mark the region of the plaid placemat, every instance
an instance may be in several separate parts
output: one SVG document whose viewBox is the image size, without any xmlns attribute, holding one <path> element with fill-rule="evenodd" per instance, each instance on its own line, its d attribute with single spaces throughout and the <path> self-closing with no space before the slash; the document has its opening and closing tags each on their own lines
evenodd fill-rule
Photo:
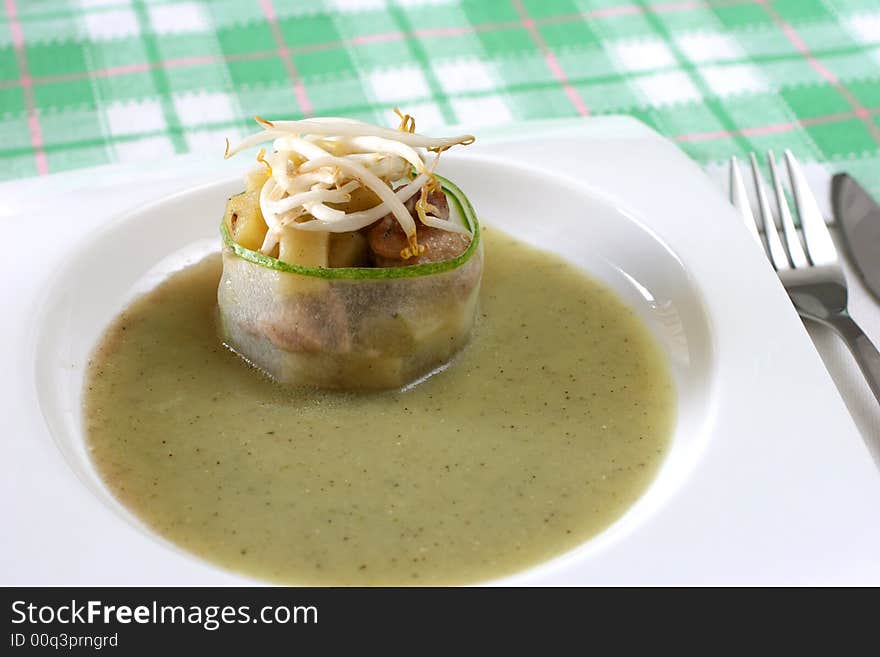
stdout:
<svg viewBox="0 0 880 657">
<path fill-rule="evenodd" d="M 753 150 L 792 148 L 802 159 L 850 171 L 880 196 L 880 2 L 869 0 L 387 0 L 0 0 L 0 177 L 8 179 L 119 161 L 155 160 L 172 154 L 205 149 L 219 154 L 225 137 L 253 132 L 252 114 L 275 118 L 330 113 L 389 124 L 395 104 L 417 117 L 419 130 L 452 123 L 497 124 L 516 120 L 616 113 L 635 116 L 676 141 L 699 162 L 710 163 Z"/>
</svg>

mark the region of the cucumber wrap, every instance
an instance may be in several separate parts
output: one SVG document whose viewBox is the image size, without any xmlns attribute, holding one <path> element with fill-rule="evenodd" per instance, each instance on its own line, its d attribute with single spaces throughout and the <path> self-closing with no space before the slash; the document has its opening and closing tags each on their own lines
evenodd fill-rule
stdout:
<svg viewBox="0 0 880 657">
<path fill-rule="evenodd" d="M 233 241 L 225 223 L 221 224 L 223 272 L 218 291 L 220 335 L 228 347 L 281 383 L 337 389 L 386 389 L 402 387 L 421 378 L 447 363 L 467 342 L 476 316 L 483 258 L 479 225 L 470 203 L 455 185 L 440 179 L 450 206 L 450 220 L 459 220 L 473 233 L 470 245 L 459 257 L 449 260 L 410 266 L 381 268 L 322 268 L 294 266 L 245 248 Z"/>
</svg>

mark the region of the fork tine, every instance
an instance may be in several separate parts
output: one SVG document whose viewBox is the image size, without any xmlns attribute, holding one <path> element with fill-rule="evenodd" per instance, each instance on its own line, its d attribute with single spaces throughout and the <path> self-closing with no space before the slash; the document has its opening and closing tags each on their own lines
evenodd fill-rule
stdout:
<svg viewBox="0 0 880 657">
<path fill-rule="evenodd" d="M 809 188 L 807 181 L 799 164 L 790 150 L 786 148 L 785 153 L 787 166 L 806 246 L 806 252 L 813 265 L 832 265 L 838 262 L 836 249 L 817 203 Z"/>
<path fill-rule="evenodd" d="M 758 231 L 757 225 L 751 210 L 749 200 L 743 182 L 737 159 L 735 156 L 730 159 L 730 195 L 732 204 L 738 209 L 744 222 L 756 241 L 763 247 Z"/>
<path fill-rule="evenodd" d="M 772 215 L 765 190 L 763 178 L 759 168 L 755 154 L 751 152 L 750 157 L 753 178 L 757 196 L 759 210 L 764 230 L 764 235 L 767 242 L 770 259 L 774 267 L 777 271 L 791 268 L 785 249 L 779 236 L 778 229 Z"/>
<path fill-rule="evenodd" d="M 781 176 L 778 170 L 773 150 L 768 150 L 767 155 L 771 172 L 771 176 L 776 198 L 778 210 L 786 240 L 787 250 L 794 268 L 801 268 L 809 265 L 808 261 L 796 229 L 783 188 Z"/>
</svg>

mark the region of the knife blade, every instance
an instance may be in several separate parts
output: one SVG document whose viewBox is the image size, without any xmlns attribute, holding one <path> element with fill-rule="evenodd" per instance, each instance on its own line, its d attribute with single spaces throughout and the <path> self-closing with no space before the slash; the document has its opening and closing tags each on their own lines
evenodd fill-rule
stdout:
<svg viewBox="0 0 880 657">
<path fill-rule="evenodd" d="M 845 173 L 840 173 L 833 176 L 831 186 L 832 210 L 836 221 L 841 227 L 846 245 L 852 257 L 856 270 L 874 296 L 880 301 L 880 207 L 854 178 Z"/>
</svg>

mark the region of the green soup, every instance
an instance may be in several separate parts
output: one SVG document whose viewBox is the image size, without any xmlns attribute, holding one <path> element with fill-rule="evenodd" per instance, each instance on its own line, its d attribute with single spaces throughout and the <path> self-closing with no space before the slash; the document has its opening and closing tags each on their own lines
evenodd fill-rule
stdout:
<svg viewBox="0 0 880 657">
<path fill-rule="evenodd" d="M 448 367 L 408 390 L 376 393 L 345 393 L 283 388 L 248 366 L 219 343 L 215 323 L 219 254 L 179 272 L 127 308 L 105 332 L 90 363 L 85 394 L 86 430 L 94 464 L 113 493 L 153 530 L 179 546 L 223 567 L 277 583 L 333 585 L 451 584 L 476 582 L 511 574 L 577 546 L 615 521 L 648 487 L 667 448 L 674 422 L 675 394 L 665 357 L 640 319 L 610 291 L 558 257 L 534 249 L 492 228 L 484 232 L 486 256 L 478 319 L 470 342 Z"/>
</svg>

